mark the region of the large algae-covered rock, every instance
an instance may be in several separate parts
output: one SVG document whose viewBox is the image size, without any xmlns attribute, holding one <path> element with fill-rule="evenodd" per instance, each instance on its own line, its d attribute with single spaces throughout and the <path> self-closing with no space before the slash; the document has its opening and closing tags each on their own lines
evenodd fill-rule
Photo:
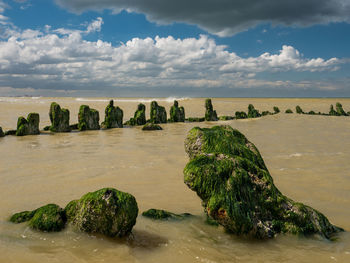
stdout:
<svg viewBox="0 0 350 263">
<path fill-rule="evenodd" d="M 178 101 L 175 100 L 173 105 L 170 110 L 170 121 L 173 122 L 184 122 L 185 120 L 185 112 L 184 107 L 179 107 L 178 105 Z"/>
<path fill-rule="evenodd" d="M 5 135 L 2 129 L 2 127 L 0 127 L 0 137 L 4 137 Z"/>
<path fill-rule="evenodd" d="M 98 233 L 112 237 L 116 236 L 121 237 L 130 233 L 136 222 L 136 218 L 138 214 L 138 208 L 136 200 L 131 194 L 125 193 L 112 188 L 105 188 L 94 192 L 88 193 L 81 197 L 81 199 L 72 201 L 66 206 L 65 211 L 69 222 L 79 230 L 89 233 Z"/>
<path fill-rule="evenodd" d="M 30 113 L 26 120 L 24 117 L 20 117 L 18 118 L 16 134 L 17 136 L 34 135 L 40 134 L 39 127 L 39 120 L 40 122 L 39 114 L 37 113 Z"/>
<path fill-rule="evenodd" d="M 99 120 L 99 113 L 98 111 L 94 109 L 90 109 L 90 107 L 86 105 L 81 105 L 80 108 L 78 116 L 78 128 L 80 131 L 89 130 L 96 130 L 100 129 Z"/>
<path fill-rule="evenodd" d="M 190 159 L 184 170 L 184 181 L 189 188 L 196 192 L 201 199 L 207 215 L 218 222 L 228 231 L 238 235 L 247 235 L 259 238 L 270 238 L 279 233 L 306 234 L 317 234 L 329 238 L 341 229 L 333 226 L 323 214 L 308 206 L 295 202 L 282 194 L 276 187 L 257 148 L 242 134 L 229 126 L 218 126 L 211 128 L 193 128 L 189 133 L 185 142 L 185 147 Z"/>
<path fill-rule="evenodd" d="M 216 111 L 214 110 L 213 109 L 212 103 L 211 99 L 206 99 L 205 104 L 206 111 L 205 112 L 205 120 L 208 121 L 218 121 L 218 119 Z"/>
<path fill-rule="evenodd" d="M 129 118 L 131 119 L 124 124 L 134 126 L 137 125 L 142 125 L 146 124 L 146 119 L 145 110 L 146 108 L 144 104 L 139 104 L 136 111 L 135 110 L 134 116 L 133 118 Z"/>
<path fill-rule="evenodd" d="M 15 214 L 11 216 L 10 221 L 14 223 L 20 223 L 28 221 L 28 225 L 32 228 L 38 230 L 48 232 L 56 232 L 61 230 L 65 227 L 66 221 L 66 216 L 64 210 L 55 204 L 48 204 L 32 211 L 26 211 Z"/>
<path fill-rule="evenodd" d="M 256 110 L 254 106 L 251 104 L 249 104 L 248 107 L 248 118 L 256 118 L 261 117 L 261 115 L 258 110 Z"/>
<path fill-rule="evenodd" d="M 150 121 L 153 123 L 157 124 L 162 123 L 166 123 L 167 121 L 167 114 L 165 109 L 163 106 L 159 106 L 157 102 L 156 101 L 152 101 L 151 103 L 150 116 Z"/>
<path fill-rule="evenodd" d="M 51 122 L 50 131 L 55 132 L 70 132 L 71 130 L 69 125 L 70 113 L 68 109 L 61 108 L 60 105 L 55 102 L 53 102 L 50 107 L 49 117 Z"/>
<path fill-rule="evenodd" d="M 117 106 L 118 107 L 114 107 L 114 101 L 112 100 L 111 99 L 105 110 L 105 119 L 102 123 L 101 125 L 103 129 L 118 128 L 122 128 L 123 126 L 123 111 Z"/>
</svg>

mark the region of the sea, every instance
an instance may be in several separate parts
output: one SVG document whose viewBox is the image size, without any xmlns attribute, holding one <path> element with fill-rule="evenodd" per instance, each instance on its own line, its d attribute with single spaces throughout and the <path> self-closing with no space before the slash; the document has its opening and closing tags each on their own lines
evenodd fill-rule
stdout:
<svg viewBox="0 0 350 263">
<path fill-rule="evenodd" d="M 0 139 L 0 261 L 5 263 L 64 262 L 203 262 L 350 262 L 350 213 L 350 117 L 317 116 L 283 113 L 289 108 L 295 112 L 295 106 L 299 105 L 305 111 L 328 112 L 330 105 L 340 101 L 346 111 L 350 111 L 350 99 L 276 98 L 213 98 L 212 103 L 219 116 L 225 115 L 233 116 L 236 111 L 247 111 L 248 105 L 252 104 L 260 111 L 271 110 L 276 105 L 282 113 L 254 119 L 193 123 L 174 123 L 162 124 L 163 131 L 142 131 L 140 127 L 128 127 L 105 130 L 51 134 L 47 132 L 39 135 L 22 137 L 8 136 Z M 184 150 L 184 141 L 189 130 L 194 127 L 211 127 L 217 125 L 229 125 L 243 133 L 259 150 L 279 191 L 296 201 L 305 203 L 325 214 L 332 223 L 345 229 L 334 242 L 317 237 L 281 235 L 269 240 L 256 240 L 227 233 L 221 226 L 207 225 L 200 198 L 184 184 L 183 170 L 189 159 Z M 7 221 L 13 213 L 25 210 L 32 210 L 48 203 L 55 203 L 63 207 L 71 200 L 80 198 L 84 194 L 106 187 L 112 187 L 136 196 L 140 213 L 131 235 L 127 238 L 119 239 L 78 232 L 69 226 L 60 233 L 45 233 L 32 230 L 25 224 L 14 224 Z M 144 103 L 149 118 L 150 101 L 155 100 L 168 111 L 175 99 L 185 108 L 186 117 L 204 117 L 204 98 L 89 98 L 0 97 L 0 126 L 5 130 L 16 129 L 17 118 L 33 112 L 40 113 L 40 129 L 50 124 L 48 112 L 52 101 L 70 110 L 70 124 L 76 123 L 80 105 L 86 104 L 99 111 L 101 122 L 104 118 L 104 110 L 110 99 L 124 111 L 124 121 L 132 117 L 139 103 Z M 179 221 L 154 221 L 141 216 L 141 212 L 151 208 L 163 209 L 176 213 L 192 213 L 192 218 Z"/>
</svg>

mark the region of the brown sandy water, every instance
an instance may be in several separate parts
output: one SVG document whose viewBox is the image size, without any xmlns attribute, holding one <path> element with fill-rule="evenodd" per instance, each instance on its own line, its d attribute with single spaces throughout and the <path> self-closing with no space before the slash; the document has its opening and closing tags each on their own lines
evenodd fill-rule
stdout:
<svg viewBox="0 0 350 263">
<path fill-rule="evenodd" d="M 338 241 L 331 242 L 314 238 L 305 238 L 290 236 L 278 236 L 275 240 L 259 241 L 243 239 L 225 233 L 221 227 L 213 227 L 205 224 L 200 201 L 196 194 L 187 188 L 183 182 L 183 169 L 188 160 L 183 145 L 186 134 L 194 126 L 208 127 L 219 124 L 226 124 L 238 129 L 258 147 L 277 186 L 285 195 L 316 208 L 326 215 L 333 223 L 350 231 L 350 117 L 311 116 L 283 113 L 252 120 L 240 120 L 200 123 L 180 123 L 163 125 L 164 131 L 143 132 L 140 127 L 95 131 L 20 137 L 8 136 L 0 140 L 0 262 L 302 262 L 350 262 L 350 234 L 346 232 L 340 235 Z M 155 222 L 139 216 L 133 231 L 133 236 L 127 240 L 115 240 L 76 232 L 69 227 L 60 233 L 40 233 L 27 228 L 25 224 L 14 224 L 7 222 L 8 217 L 15 212 L 32 209 L 48 203 L 56 203 L 64 207 L 69 200 L 80 198 L 84 193 L 102 188 L 113 187 L 133 194 L 136 198 L 141 212 L 150 208 L 166 209 L 178 213 L 189 212 L 197 216 L 187 221 L 177 222 Z M 45 98 L 0 98 L 0 125 L 6 130 L 16 127 L 17 117 L 32 112 L 40 113 L 42 127 L 49 124 L 48 112 L 50 103 L 55 101 L 71 111 L 71 123 L 76 122 L 79 106 L 84 103 L 100 111 L 100 118 L 104 119 L 104 108 L 109 103 L 107 99 Z M 236 110 L 247 110 L 248 103 L 253 103 L 258 110 L 271 110 L 276 104 L 283 112 L 288 108 L 294 109 L 298 104 L 306 111 L 312 110 L 328 112 L 330 104 L 340 101 L 346 110 L 350 110 L 350 99 L 213 99 L 213 104 L 219 115 L 233 115 Z M 204 99 L 185 99 L 178 102 L 185 107 L 187 116 L 204 116 Z M 132 116 L 140 99 L 117 99 L 115 104 L 124 109 L 124 121 Z M 172 100 L 156 99 L 169 111 Z M 145 104 L 148 112 L 150 99 Z"/>
</svg>

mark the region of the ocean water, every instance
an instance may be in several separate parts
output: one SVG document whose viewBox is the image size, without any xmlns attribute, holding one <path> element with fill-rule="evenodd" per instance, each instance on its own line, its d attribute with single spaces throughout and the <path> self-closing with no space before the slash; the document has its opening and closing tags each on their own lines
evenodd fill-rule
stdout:
<svg viewBox="0 0 350 263">
<path fill-rule="evenodd" d="M 346 232 L 340 234 L 335 242 L 320 239 L 281 235 L 271 240 L 260 241 L 237 237 L 226 233 L 223 228 L 206 225 L 200 199 L 183 182 L 183 169 L 188 160 L 184 148 L 184 140 L 188 131 L 194 126 L 207 127 L 222 124 L 229 125 L 239 130 L 258 147 L 277 187 L 288 197 L 311 206 L 325 214 L 331 222 L 350 232 L 350 117 L 309 116 L 283 113 L 288 107 L 294 110 L 296 105 L 300 105 L 304 111 L 314 110 L 328 113 L 330 103 L 341 102 L 345 110 L 350 110 L 350 99 L 254 99 L 214 98 L 213 105 L 219 115 L 233 115 L 235 111 L 247 110 L 248 104 L 252 103 L 259 111 L 272 110 L 273 105 L 282 109 L 280 114 L 257 119 L 196 123 L 178 123 L 162 125 L 164 131 L 144 132 L 138 127 L 106 130 L 19 137 L 9 136 L 0 139 L 0 262 L 304 262 L 350 262 L 350 234 Z M 178 222 L 155 222 L 139 215 L 131 237 L 123 239 L 113 239 L 76 232 L 69 227 L 59 233 L 43 233 L 31 230 L 24 224 L 12 224 L 7 221 L 10 215 L 16 212 L 33 209 L 48 203 L 56 203 L 63 207 L 71 200 L 79 198 L 87 192 L 97 190 L 103 187 L 113 187 L 133 194 L 137 200 L 140 212 L 150 208 L 166 209 L 176 213 L 191 212 L 195 218 Z M 100 111 L 101 121 L 109 98 L 0 98 L 0 125 L 4 130 L 15 129 L 18 116 L 38 111 L 41 119 L 40 128 L 49 125 L 48 111 L 51 102 L 55 101 L 71 111 L 71 124 L 76 122 L 80 104 L 85 104 Z M 116 104 L 124 110 L 124 121 L 132 117 L 138 103 L 145 103 L 148 111 L 152 98 L 114 98 Z M 185 107 L 187 117 L 204 117 L 204 99 L 178 98 L 179 104 Z M 174 98 L 155 99 L 169 111 Z"/>
</svg>

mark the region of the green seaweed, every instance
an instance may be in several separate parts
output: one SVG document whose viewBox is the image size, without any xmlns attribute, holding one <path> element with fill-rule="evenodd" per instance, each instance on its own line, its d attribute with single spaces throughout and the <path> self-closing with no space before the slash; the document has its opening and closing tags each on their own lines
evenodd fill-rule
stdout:
<svg viewBox="0 0 350 263">
<path fill-rule="evenodd" d="M 248 115 L 247 113 L 248 118 L 256 118 L 261 117 L 261 115 L 258 110 L 256 110 L 254 106 L 251 104 L 249 104 L 248 107 Z"/>
<path fill-rule="evenodd" d="M 296 113 L 299 114 L 304 114 L 304 113 L 300 106 L 298 104 L 296 107 Z"/>
<path fill-rule="evenodd" d="M 163 130 L 161 126 L 157 124 L 152 123 L 149 123 L 145 124 L 142 128 L 143 131 L 150 131 L 159 130 Z"/>
<path fill-rule="evenodd" d="M 142 215 L 142 216 L 150 218 L 156 220 L 163 220 L 167 219 L 180 220 L 187 218 L 191 216 L 192 215 L 188 213 L 178 214 L 173 213 L 165 210 L 154 209 L 150 209 L 148 210 L 143 212 Z"/>
<path fill-rule="evenodd" d="M 248 117 L 248 116 L 245 112 L 241 111 L 236 111 L 235 114 L 235 118 L 238 119 L 247 119 Z"/>
</svg>

